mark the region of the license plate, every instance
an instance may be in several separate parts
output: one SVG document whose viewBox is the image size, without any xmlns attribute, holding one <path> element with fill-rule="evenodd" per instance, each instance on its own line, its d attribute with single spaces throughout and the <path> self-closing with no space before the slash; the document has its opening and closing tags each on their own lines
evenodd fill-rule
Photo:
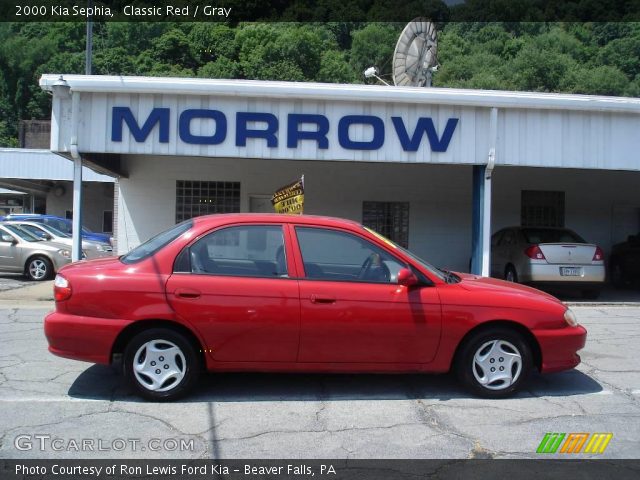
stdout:
<svg viewBox="0 0 640 480">
<path fill-rule="evenodd" d="M 578 267 L 560 267 L 560 275 L 563 276 L 582 276 L 582 268 Z"/>
</svg>

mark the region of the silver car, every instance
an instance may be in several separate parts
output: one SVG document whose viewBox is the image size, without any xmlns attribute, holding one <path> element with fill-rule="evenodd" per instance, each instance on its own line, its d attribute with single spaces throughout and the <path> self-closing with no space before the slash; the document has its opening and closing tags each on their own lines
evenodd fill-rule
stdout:
<svg viewBox="0 0 640 480">
<path fill-rule="evenodd" d="M 492 236 L 491 249 L 491 276 L 505 279 L 509 281 L 548 287 L 568 286 L 580 289 L 584 298 L 597 298 L 605 280 L 604 254 L 601 248 L 587 242 L 573 231 L 563 228 L 533 227 L 511 227 L 500 230 Z"/>
<path fill-rule="evenodd" d="M 44 223 L 16 220 L 14 221 L 7 221 L 3 224 L 15 225 L 19 226 L 40 238 L 45 240 L 63 244 L 72 247 L 72 236 L 53 227 Z M 113 255 L 113 249 L 110 244 L 89 240 L 82 240 L 82 251 L 87 259 L 99 258 Z"/>
<path fill-rule="evenodd" d="M 22 273 L 32 280 L 41 281 L 50 278 L 63 266 L 71 262 L 71 251 L 66 245 L 42 240 L 20 227 L 13 225 L 0 224 L 0 271 Z"/>
</svg>

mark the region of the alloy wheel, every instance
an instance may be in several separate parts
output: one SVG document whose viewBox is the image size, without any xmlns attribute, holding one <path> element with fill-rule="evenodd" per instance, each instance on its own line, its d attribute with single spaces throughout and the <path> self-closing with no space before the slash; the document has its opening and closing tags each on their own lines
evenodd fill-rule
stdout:
<svg viewBox="0 0 640 480">
<path fill-rule="evenodd" d="M 45 278 L 48 274 L 48 267 L 44 260 L 38 258 L 31 261 L 29 265 L 29 273 L 32 278 L 36 280 L 40 280 Z"/>
</svg>

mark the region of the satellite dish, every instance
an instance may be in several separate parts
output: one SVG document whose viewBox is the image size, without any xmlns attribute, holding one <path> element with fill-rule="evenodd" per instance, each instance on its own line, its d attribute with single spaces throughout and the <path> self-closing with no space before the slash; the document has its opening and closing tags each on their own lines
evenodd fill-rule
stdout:
<svg viewBox="0 0 640 480">
<path fill-rule="evenodd" d="M 431 86 L 431 77 L 433 69 L 437 66 L 437 31 L 434 23 L 423 17 L 418 17 L 407 24 L 403 30 L 396 45 L 393 58 L 392 71 L 393 79 L 395 86 Z"/>
</svg>

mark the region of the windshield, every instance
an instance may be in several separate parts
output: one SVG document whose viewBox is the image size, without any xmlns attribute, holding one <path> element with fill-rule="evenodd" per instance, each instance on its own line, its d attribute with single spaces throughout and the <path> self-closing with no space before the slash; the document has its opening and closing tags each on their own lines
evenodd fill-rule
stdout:
<svg viewBox="0 0 640 480">
<path fill-rule="evenodd" d="M 71 238 L 73 236 L 72 235 L 65 232 L 63 232 L 56 228 L 48 225 L 46 228 L 51 234 L 57 237 L 67 238 Z"/>
<path fill-rule="evenodd" d="M 16 225 L 9 225 L 5 224 L 4 227 L 16 235 L 23 240 L 30 242 L 35 242 L 42 241 L 42 239 L 22 228 Z"/>
<path fill-rule="evenodd" d="M 447 279 L 447 275 L 443 273 L 443 271 L 437 268 L 408 250 L 398 245 L 394 242 L 385 237 L 377 232 L 365 226 L 364 229 L 375 236 L 380 239 L 393 248 L 401 251 L 408 256 L 415 262 L 419 264 L 424 268 L 437 277 L 445 282 Z"/>
<path fill-rule="evenodd" d="M 128 253 L 121 257 L 121 262 L 128 264 L 137 262 L 149 257 L 174 240 L 193 226 L 192 220 L 187 220 L 157 235 L 146 242 L 133 249 Z"/>
<path fill-rule="evenodd" d="M 42 221 L 46 226 L 55 228 L 65 233 L 72 234 L 71 221 L 67 220 L 52 218 L 46 218 Z"/>
<path fill-rule="evenodd" d="M 522 230 L 527 242 L 532 244 L 547 243 L 587 243 L 586 241 L 573 231 L 566 229 L 526 228 Z"/>
</svg>

